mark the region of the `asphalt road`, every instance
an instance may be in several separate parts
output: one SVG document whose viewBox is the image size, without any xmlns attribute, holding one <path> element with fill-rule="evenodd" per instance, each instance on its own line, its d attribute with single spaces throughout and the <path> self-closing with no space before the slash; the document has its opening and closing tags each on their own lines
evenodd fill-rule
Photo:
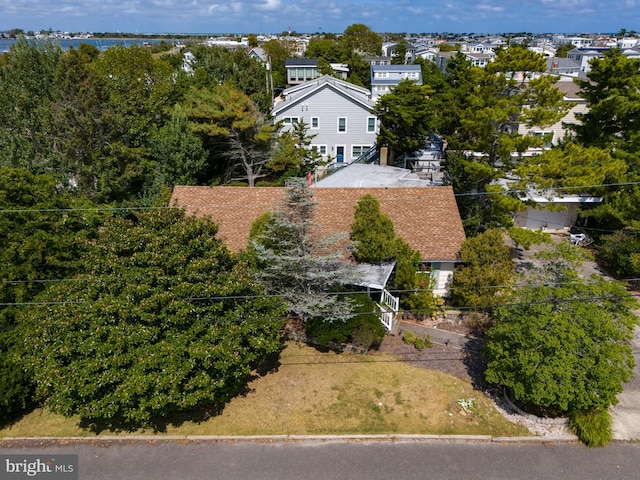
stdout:
<svg viewBox="0 0 640 480">
<path fill-rule="evenodd" d="M 0 454 L 44 454 L 48 455 L 79 454 L 79 480 L 253 480 L 270 479 L 277 480 L 364 479 L 368 480 L 455 479 L 535 480 L 544 479 L 582 480 L 601 479 L 612 480 L 637 478 L 640 471 L 640 443 L 615 443 L 601 449 L 590 449 L 580 444 L 565 443 L 551 444 L 521 444 L 481 442 L 428 441 L 365 442 L 325 441 L 291 442 L 153 442 L 75 443 L 8 448 L 0 441 Z"/>
</svg>

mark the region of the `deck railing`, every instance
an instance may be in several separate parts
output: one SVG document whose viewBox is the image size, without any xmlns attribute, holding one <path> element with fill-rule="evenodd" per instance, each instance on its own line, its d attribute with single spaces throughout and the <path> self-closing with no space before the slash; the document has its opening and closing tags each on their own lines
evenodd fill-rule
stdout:
<svg viewBox="0 0 640 480">
<path fill-rule="evenodd" d="M 393 331 L 393 322 L 398 311 L 399 307 L 399 299 L 395 297 L 389 292 L 385 289 L 383 289 L 380 304 L 378 305 L 381 311 L 380 314 L 380 319 L 382 323 L 388 331 Z"/>
</svg>

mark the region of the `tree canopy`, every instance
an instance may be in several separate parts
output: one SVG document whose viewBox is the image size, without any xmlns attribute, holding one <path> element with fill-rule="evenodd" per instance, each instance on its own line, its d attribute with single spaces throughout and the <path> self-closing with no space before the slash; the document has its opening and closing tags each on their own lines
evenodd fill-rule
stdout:
<svg viewBox="0 0 640 480">
<path fill-rule="evenodd" d="M 637 304 L 626 291 L 624 285 L 595 276 L 585 280 L 579 277 L 567 256 L 560 251 L 552 251 L 542 267 L 531 271 L 510 297 L 509 302 L 497 309 L 494 326 L 488 331 L 485 352 L 488 363 L 486 377 L 489 382 L 505 386 L 517 400 L 539 412 L 554 415 L 593 410 L 605 410 L 617 401 L 616 396 L 633 374 L 634 358 L 629 343 L 638 320 L 632 311 Z"/>
<path fill-rule="evenodd" d="M 433 131 L 434 123 L 434 112 L 429 101 L 430 87 L 423 85 L 419 85 L 409 80 L 403 80 L 389 93 L 380 97 L 373 110 L 374 114 L 378 117 L 380 124 L 380 130 L 377 140 L 378 147 L 387 146 L 392 150 L 392 158 L 406 154 L 412 154 L 425 146 L 427 135 Z"/>
<path fill-rule="evenodd" d="M 280 347 L 280 333 L 284 312 L 276 298 L 267 297 L 248 271 L 215 236 L 217 227 L 208 220 L 185 216 L 182 210 L 164 209 L 114 218 L 105 225 L 83 259 L 83 274 L 63 284 L 56 284 L 42 293 L 42 304 L 24 313 L 20 326 L 28 354 L 21 359 L 32 372 L 39 396 L 52 411 L 66 415 L 77 415 L 92 428 L 134 428 L 160 425 L 171 413 L 196 407 L 224 403 L 242 389 L 252 369 Z"/>
</svg>

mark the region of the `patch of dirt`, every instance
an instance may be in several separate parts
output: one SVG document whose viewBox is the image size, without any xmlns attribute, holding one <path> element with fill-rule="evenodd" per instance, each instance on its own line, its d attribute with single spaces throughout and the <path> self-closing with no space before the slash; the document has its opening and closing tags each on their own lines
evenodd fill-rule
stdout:
<svg viewBox="0 0 640 480">
<path fill-rule="evenodd" d="M 387 335 L 378 349 L 374 354 L 390 354 L 398 357 L 403 361 L 422 368 L 427 368 L 445 373 L 471 383 L 476 386 L 486 387 L 483 377 L 485 366 L 484 358 L 479 349 L 479 345 L 472 345 L 477 341 L 471 340 L 466 349 L 434 343 L 432 347 L 419 351 L 413 346 L 405 343 L 400 335 Z"/>
</svg>

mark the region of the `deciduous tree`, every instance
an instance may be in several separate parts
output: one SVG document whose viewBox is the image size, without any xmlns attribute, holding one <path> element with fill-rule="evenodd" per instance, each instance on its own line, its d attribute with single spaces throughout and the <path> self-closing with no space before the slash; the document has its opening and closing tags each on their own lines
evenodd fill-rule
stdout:
<svg viewBox="0 0 640 480">
<path fill-rule="evenodd" d="M 607 281 L 600 277 L 594 276 L 587 280 L 578 277 L 573 266 L 561 252 L 553 251 L 542 269 L 535 270 L 523 279 L 526 284 L 515 290 L 508 304 L 497 309 L 495 325 L 488 332 L 485 354 L 488 361 L 486 380 L 506 387 L 515 398 L 538 412 L 554 415 L 585 411 L 604 411 L 617 402 L 616 396 L 633 374 L 634 359 L 629 343 L 638 320 L 631 310 L 637 306 L 622 284 Z"/>
<path fill-rule="evenodd" d="M 73 281 L 55 285 L 42 294 L 41 300 L 52 303 L 36 307 L 24 314 L 21 326 L 28 353 L 22 360 L 33 372 L 38 394 L 48 408 L 63 415 L 77 415 L 92 428 L 137 428 L 141 426 L 159 427 L 174 412 L 226 402 L 243 388 L 251 371 L 269 355 L 279 349 L 283 311 L 276 299 L 267 297 L 248 271 L 215 236 L 217 228 L 209 220 L 186 216 L 182 210 L 162 209 L 145 213 L 132 213 L 108 222 L 84 259 L 84 274 Z"/>
</svg>

